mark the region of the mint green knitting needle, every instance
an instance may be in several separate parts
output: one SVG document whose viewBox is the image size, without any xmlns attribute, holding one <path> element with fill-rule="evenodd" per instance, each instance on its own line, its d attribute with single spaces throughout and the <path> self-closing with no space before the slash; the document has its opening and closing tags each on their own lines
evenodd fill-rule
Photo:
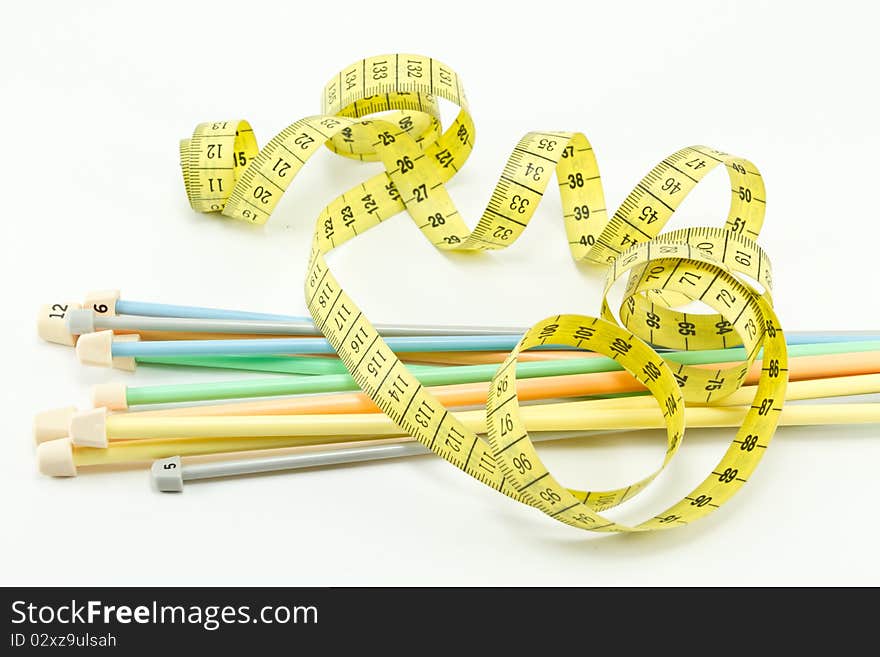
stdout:
<svg viewBox="0 0 880 657">
<path fill-rule="evenodd" d="M 344 364 L 339 359 L 319 357 L 230 355 L 232 356 L 200 356 L 138 357 L 138 364 L 152 364 L 246 370 L 308 375 L 342 374 L 347 372 Z"/>
<path fill-rule="evenodd" d="M 322 393 L 359 390 L 357 383 L 346 373 L 309 376 L 191 384 L 159 385 L 126 388 L 127 406 L 273 396 Z M 517 364 L 517 377 L 524 378 L 593 373 L 622 370 L 621 366 L 613 359 L 602 356 L 587 358 L 526 362 Z M 499 364 L 443 367 L 409 366 L 423 385 L 435 386 L 489 381 L 497 371 Z M 665 353 L 663 358 L 685 365 L 694 365 L 742 361 L 746 359 L 745 350 L 741 347 L 731 349 L 673 352 Z M 880 341 L 829 343 L 789 346 L 789 357 L 811 356 L 872 351 L 880 351 Z"/>
</svg>

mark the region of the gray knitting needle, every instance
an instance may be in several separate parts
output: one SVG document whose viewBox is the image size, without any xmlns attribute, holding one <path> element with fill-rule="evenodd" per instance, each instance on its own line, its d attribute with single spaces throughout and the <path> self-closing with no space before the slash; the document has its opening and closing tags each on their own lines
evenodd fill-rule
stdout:
<svg viewBox="0 0 880 657">
<path fill-rule="evenodd" d="M 97 314 L 91 309 L 69 310 L 66 319 L 69 332 L 73 335 L 83 335 L 97 330 L 235 334 L 287 335 L 295 336 L 322 336 L 321 332 L 309 320 L 295 320 L 291 321 L 183 318 L 124 315 L 112 316 Z M 377 329 L 383 337 L 474 336 L 523 335 L 528 329 L 520 327 L 408 325 L 404 324 L 375 324 Z M 835 342 L 867 341 L 880 339 L 880 331 L 786 331 L 788 344 Z"/>
<path fill-rule="evenodd" d="M 322 336 L 321 332 L 309 321 L 285 321 L 156 317 L 123 315 L 117 316 L 100 315 L 89 309 L 69 311 L 67 319 L 68 330 L 73 335 L 81 335 L 101 330 L 236 334 L 290 335 L 297 336 Z M 521 335 L 528 329 L 511 327 L 465 326 L 437 326 L 392 324 L 375 324 L 377 329 L 383 337 L 423 336 Z"/>
<path fill-rule="evenodd" d="M 213 479 L 235 476 L 294 470 L 430 454 L 433 453 L 419 442 L 410 441 L 389 444 L 342 447 L 297 453 L 203 462 L 182 461 L 179 456 L 156 460 L 151 467 L 151 479 L 158 490 L 164 492 L 182 492 L 186 481 Z M 533 442 L 558 440 L 583 436 L 592 436 L 618 432 L 614 431 L 544 432 L 531 435 Z"/>
</svg>

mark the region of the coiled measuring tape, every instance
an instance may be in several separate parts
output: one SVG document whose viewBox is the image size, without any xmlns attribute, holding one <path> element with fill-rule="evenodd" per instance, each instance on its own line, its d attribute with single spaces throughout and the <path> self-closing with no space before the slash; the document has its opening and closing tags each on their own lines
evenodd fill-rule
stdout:
<svg viewBox="0 0 880 657">
<path fill-rule="evenodd" d="M 513 150 L 476 229 L 470 231 L 443 186 L 463 166 L 473 147 L 475 131 L 458 74 L 428 56 L 400 54 L 366 58 L 341 71 L 324 88 L 322 114 L 296 121 L 259 150 L 250 125 L 243 119 L 202 123 L 180 148 L 185 188 L 192 207 L 262 225 L 302 166 L 323 144 L 343 157 L 382 162 L 386 169 L 331 201 L 318 216 L 305 282 L 306 303 L 313 318 L 361 388 L 401 428 L 437 454 L 484 483 L 571 526 L 597 531 L 641 531 L 677 527 L 706 515 L 729 499 L 754 472 L 776 429 L 787 383 L 787 347 L 769 296 L 772 286 L 769 258 L 754 242 L 763 222 L 766 192 L 758 169 L 747 160 L 702 146 L 687 147 L 661 161 L 636 187 L 609 220 L 593 148 L 582 133 L 534 132 L 525 135 Z M 521 236 L 554 174 L 558 183 L 571 256 L 605 266 L 606 283 L 599 317 L 562 315 L 546 319 L 530 329 L 493 378 L 487 405 L 488 438 L 471 432 L 422 385 L 395 356 L 327 267 L 324 254 L 405 209 L 425 237 L 440 250 L 493 250 L 507 247 Z M 516 355 L 522 350 L 545 344 L 566 345 L 612 356 L 652 393 L 666 421 L 667 450 L 657 471 L 627 487 L 608 491 L 579 491 L 562 486 L 544 466 L 520 418 L 515 390 Z M 721 399 L 739 388 L 761 347 L 764 365 L 754 400 L 744 422 L 717 467 L 681 501 L 636 526 L 624 526 L 599 514 L 636 495 L 659 474 L 679 448 L 685 427 L 685 403 Z M 704 176 L 721 164 L 731 180 L 731 204 L 724 227 L 686 229 L 658 235 L 679 204 Z M 668 363 L 646 343 L 679 349 L 712 349 L 744 344 L 748 361 L 715 371 Z M 441 127 L 437 98 L 453 102 L 461 110 L 448 130 Z M 628 275 L 617 322 L 607 299 L 613 283 Z M 718 314 L 688 314 L 673 307 L 689 300 L 704 302 Z M 361 118 L 383 111 L 382 119 Z"/>
</svg>

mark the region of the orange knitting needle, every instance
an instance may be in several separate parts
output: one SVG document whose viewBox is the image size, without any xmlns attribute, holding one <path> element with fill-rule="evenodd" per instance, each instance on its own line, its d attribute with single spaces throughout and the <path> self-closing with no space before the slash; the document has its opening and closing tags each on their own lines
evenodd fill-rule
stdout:
<svg viewBox="0 0 880 657">
<path fill-rule="evenodd" d="M 463 351 L 461 352 L 409 352 L 405 354 L 400 354 L 399 357 L 404 357 L 406 361 L 430 364 L 455 365 L 501 364 L 507 357 L 510 352 L 494 351 Z M 540 361 L 592 357 L 600 355 L 598 354 L 574 350 L 540 350 L 536 351 L 524 351 L 520 353 L 518 358 L 520 362 Z"/>
<path fill-rule="evenodd" d="M 271 399 L 258 401 L 195 406 L 138 412 L 142 416 L 197 416 L 368 413 L 381 412 L 362 391 Z M 517 392 L 521 401 L 636 392 L 646 389 L 626 371 L 607 372 L 522 379 L 517 379 Z M 862 352 L 858 353 L 795 357 L 789 360 L 789 379 L 793 381 L 880 373 L 880 352 Z M 490 383 L 486 382 L 431 387 L 430 391 L 445 405 L 452 408 L 485 404 Z M 744 384 L 755 384 L 760 376 L 761 361 L 754 361 Z M 705 368 L 714 369 L 716 365 L 700 365 Z"/>
</svg>

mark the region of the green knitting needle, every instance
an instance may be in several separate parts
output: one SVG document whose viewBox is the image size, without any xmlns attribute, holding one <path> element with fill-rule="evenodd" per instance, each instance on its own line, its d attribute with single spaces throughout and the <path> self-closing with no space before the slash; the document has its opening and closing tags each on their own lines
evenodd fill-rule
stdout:
<svg viewBox="0 0 880 657">
<path fill-rule="evenodd" d="M 332 373 L 309 376 L 293 376 L 264 379 L 203 383 L 126 387 L 122 384 L 127 407 L 142 405 L 302 394 L 309 394 L 359 390 L 359 386 L 348 373 Z M 517 365 L 517 377 L 526 378 L 618 371 L 623 368 L 613 359 L 602 356 L 587 358 L 524 362 Z M 498 364 L 458 366 L 425 366 L 413 365 L 408 367 L 424 386 L 437 386 L 490 381 L 498 369 Z M 670 352 L 663 355 L 667 360 L 686 365 L 695 365 L 744 361 L 747 355 L 742 347 L 732 349 Z M 880 351 L 880 341 L 794 345 L 788 348 L 789 357 L 826 355 L 875 351 Z M 122 390 L 117 390 L 114 397 L 121 398 Z"/>
</svg>

